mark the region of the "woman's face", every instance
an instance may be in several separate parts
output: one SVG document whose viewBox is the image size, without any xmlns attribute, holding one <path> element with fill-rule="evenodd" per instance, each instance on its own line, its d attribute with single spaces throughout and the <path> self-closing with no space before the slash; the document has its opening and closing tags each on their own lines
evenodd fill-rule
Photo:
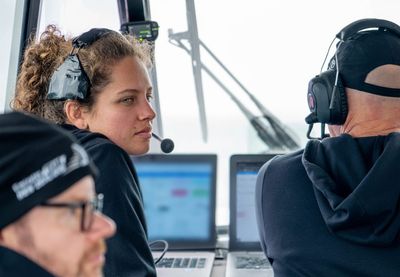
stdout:
<svg viewBox="0 0 400 277">
<path fill-rule="evenodd" d="M 108 137 L 109 139 L 122 148 L 130 155 L 145 154 L 149 149 L 149 145 L 152 129 L 152 121 L 156 115 L 149 102 L 152 96 L 152 87 L 146 67 L 137 57 L 125 57 L 112 67 L 111 82 L 101 91 L 98 94 L 94 105 L 90 111 L 85 113 L 86 122 L 90 131 L 101 133 Z"/>
</svg>

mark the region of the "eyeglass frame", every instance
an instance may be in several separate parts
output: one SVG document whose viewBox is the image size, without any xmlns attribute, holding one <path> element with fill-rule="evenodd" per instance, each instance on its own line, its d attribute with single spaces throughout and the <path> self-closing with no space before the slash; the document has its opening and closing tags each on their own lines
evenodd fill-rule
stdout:
<svg viewBox="0 0 400 277">
<path fill-rule="evenodd" d="M 73 210 L 81 208 L 81 232 L 87 232 L 91 229 L 94 220 L 95 212 L 102 212 L 104 196 L 102 193 L 98 193 L 93 200 L 86 201 L 64 202 L 53 202 L 55 203 L 45 201 L 39 205 L 43 207 L 54 208 L 68 208 Z M 90 217 L 88 222 L 85 227 L 86 218 L 85 208 L 92 206 L 89 214 Z"/>
</svg>

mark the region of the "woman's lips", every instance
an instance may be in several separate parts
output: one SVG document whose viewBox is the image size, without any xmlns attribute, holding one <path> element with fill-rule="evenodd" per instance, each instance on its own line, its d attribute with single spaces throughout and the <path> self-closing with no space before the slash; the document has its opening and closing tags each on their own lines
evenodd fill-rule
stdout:
<svg viewBox="0 0 400 277">
<path fill-rule="evenodd" d="M 135 132 L 135 136 L 136 136 L 146 139 L 150 139 L 152 135 L 151 133 L 151 129 L 147 128 L 148 129 L 145 129 L 136 133 Z"/>
</svg>

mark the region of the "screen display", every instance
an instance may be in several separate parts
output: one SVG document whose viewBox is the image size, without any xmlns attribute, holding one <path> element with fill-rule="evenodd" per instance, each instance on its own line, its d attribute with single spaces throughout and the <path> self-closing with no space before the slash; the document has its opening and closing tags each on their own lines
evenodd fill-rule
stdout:
<svg viewBox="0 0 400 277">
<path fill-rule="evenodd" d="M 145 39 L 150 38 L 151 38 L 152 34 L 151 24 L 144 24 L 142 25 L 130 25 L 129 28 L 130 33 L 135 35 L 136 37 Z"/>
<path fill-rule="evenodd" d="M 236 231 L 237 241 L 244 242 L 258 242 L 259 238 L 256 219 L 255 204 L 255 191 L 257 174 L 264 162 L 245 162 L 237 164 L 236 179 L 237 190 L 236 191 Z"/>
<path fill-rule="evenodd" d="M 142 162 L 134 161 L 137 171 L 144 199 L 144 206 L 148 230 L 149 240 L 163 239 L 168 240 L 210 240 L 210 224 L 212 184 L 214 174 L 212 165 L 205 162 L 188 162 L 180 163 L 151 161 L 153 162 Z"/>
</svg>

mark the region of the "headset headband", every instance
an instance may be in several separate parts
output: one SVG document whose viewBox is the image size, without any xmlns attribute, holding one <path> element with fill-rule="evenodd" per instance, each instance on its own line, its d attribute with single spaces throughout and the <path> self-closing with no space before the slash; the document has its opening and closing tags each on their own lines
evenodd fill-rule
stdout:
<svg viewBox="0 0 400 277">
<path fill-rule="evenodd" d="M 363 30 L 373 28 L 386 29 L 391 31 L 400 37 L 400 27 L 396 24 L 392 22 L 386 20 L 370 18 L 368 19 L 364 19 L 358 20 L 348 25 L 341 30 L 336 36 L 339 39 L 343 41 L 350 39 L 352 36 Z"/>
<path fill-rule="evenodd" d="M 78 48 L 86 47 L 89 46 L 99 39 L 103 36 L 112 32 L 117 33 L 114 31 L 109 29 L 103 28 L 94 28 L 90 30 L 73 39 L 72 41 L 73 47 Z"/>
</svg>

